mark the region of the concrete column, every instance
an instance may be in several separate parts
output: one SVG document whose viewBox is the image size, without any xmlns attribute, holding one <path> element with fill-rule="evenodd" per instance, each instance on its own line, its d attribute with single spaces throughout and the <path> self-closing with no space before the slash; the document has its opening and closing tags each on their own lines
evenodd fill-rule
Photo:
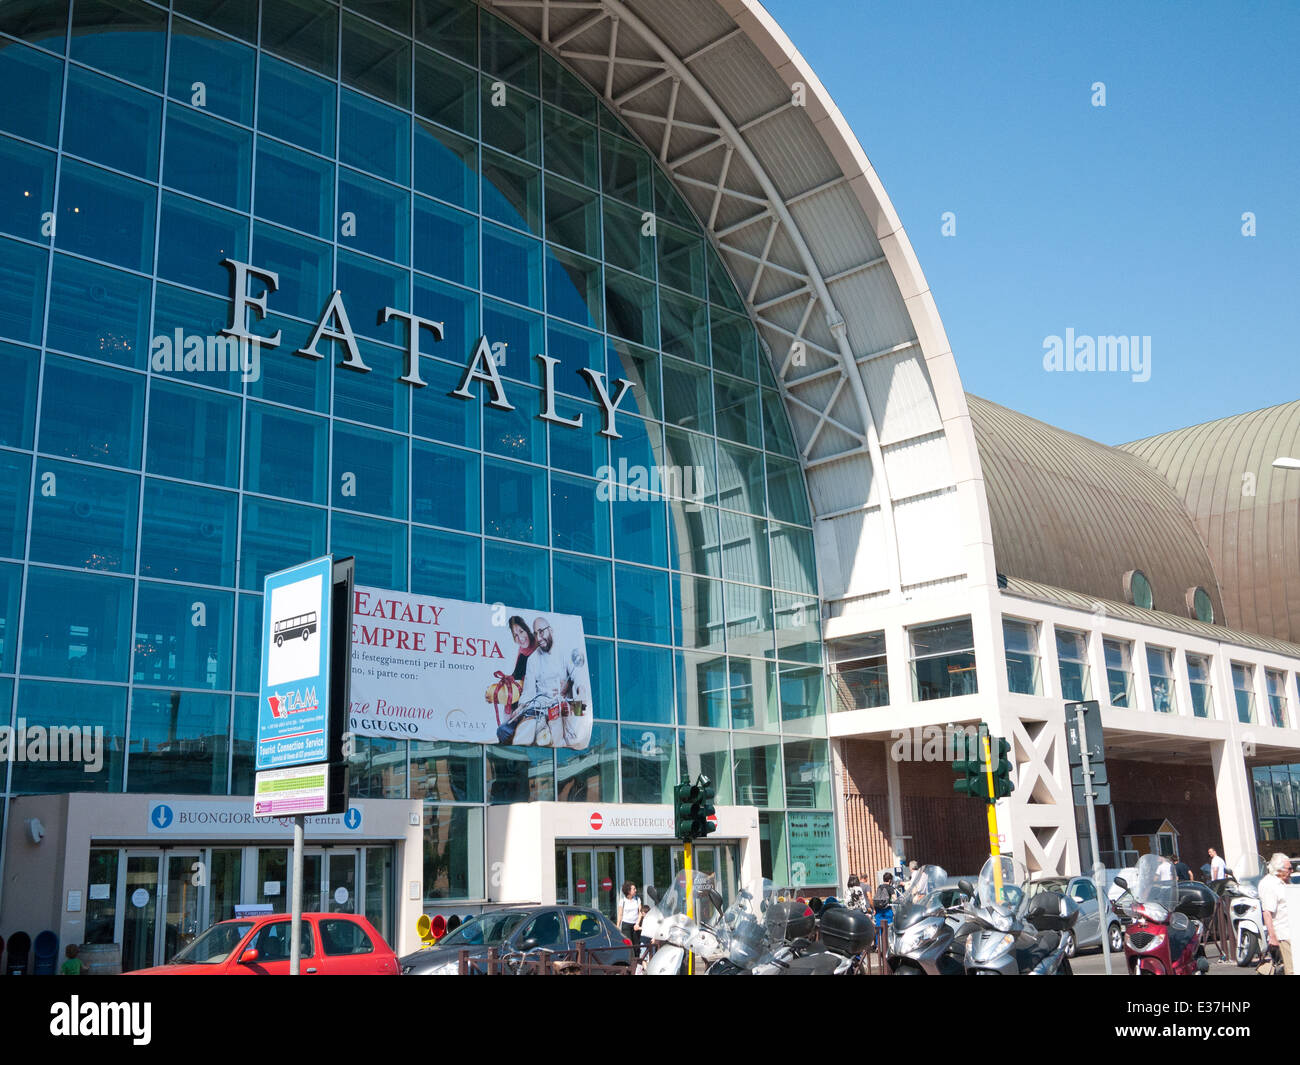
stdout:
<svg viewBox="0 0 1300 1065">
<path fill-rule="evenodd" d="M 1232 867 L 1246 859 L 1246 868 L 1257 853 L 1257 846 L 1251 800 L 1251 778 L 1243 757 L 1240 742 L 1234 738 L 1211 744 L 1212 761 L 1222 837 L 1222 848 L 1220 852 Z"/>
<path fill-rule="evenodd" d="M 901 790 L 898 764 L 890 754 L 889 745 L 886 745 L 885 762 L 886 766 L 887 820 L 891 847 L 894 852 L 895 864 L 907 855 L 907 841 L 900 838 L 905 831 L 901 817 Z"/>
</svg>

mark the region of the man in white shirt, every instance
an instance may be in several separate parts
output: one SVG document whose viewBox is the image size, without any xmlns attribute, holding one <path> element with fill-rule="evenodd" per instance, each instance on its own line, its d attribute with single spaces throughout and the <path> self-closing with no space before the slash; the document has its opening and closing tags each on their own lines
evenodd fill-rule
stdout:
<svg viewBox="0 0 1300 1065">
<path fill-rule="evenodd" d="M 1167 858 L 1162 856 L 1156 871 L 1155 878 L 1157 882 L 1175 881 L 1175 871 L 1172 862 Z"/>
<path fill-rule="evenodd" d="M 1224 879 L 1227 874 L 1227 868 L 1225 860 L 1218 854 L 1212 846 L 1207 852 L 1210 860 L 1210 867 L 1209 880 L 1213 882 Z"/>
<path fill-rule="evenodd" d="M 1291 869 L 1290 859 L 1283 853 L 1275 852 L 1268 863 L 1268 875 L 1262 878 L 1258 887 L 1259 898 L 1270 947 L 1280 948 L 1284 972 L 1289 975 L 1294 973 L 1292 958 L 1291 936 L 1288 908 L 1284 886 L 1289 880 Z"/>
<path fill-rule="evenodd" d="M 517 731 L 515 742 L 520 745 L 569 746 L 573 744 L 575 733 L 571 717 L 561 705 L 563 701 L 573 698 L 577 671 L 573 657 L 554 647 L 554 634 L 549 620 L 539 616 L 534 623 L 533 633 L 538 645 L 529 657 L 519 707 L 526 708 L 524 721 Z"/>
</svg>

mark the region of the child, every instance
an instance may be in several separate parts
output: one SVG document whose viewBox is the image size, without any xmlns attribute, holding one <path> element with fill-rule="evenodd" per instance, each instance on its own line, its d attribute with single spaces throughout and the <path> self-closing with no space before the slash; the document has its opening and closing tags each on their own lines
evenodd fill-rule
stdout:
<svg viewBox="0 0 1300 1065">
<path fill-rule="evenodd" d="M 644 972 L 644 965 L 649 955 L 651 944 L 650 940 L 642 936 L 642 925 L 650 911 L 650 906 L 643 903 L 640 908 L 639 916 L 634 926 L 634 937 L 635 951 L 637 958 L 637 971 L 640 973 Z"/>
<path fill-rule="evenodd" d="M 78 957 L 79 949 L 76 944 L 68 944 L 65 949 L 65 954 L 67 959 L 63 964 L 60 971 L 60 975 L 82 975 L 82 964 Z"/>
</svg>

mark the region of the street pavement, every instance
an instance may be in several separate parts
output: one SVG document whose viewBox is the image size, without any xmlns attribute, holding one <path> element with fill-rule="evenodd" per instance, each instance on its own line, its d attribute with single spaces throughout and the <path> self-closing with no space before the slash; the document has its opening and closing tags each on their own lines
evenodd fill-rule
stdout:
<svg viewBox="0 0 1300 1065">
<path fill-rule="evenodd" d="M 1096 951 L 1079 955 L 1071 961 L 1071 967 L 1075 975 L 1105 975 L 1105 969 L 1102 951 Z M 1212 947 L 1208 953 L 1210 965 L 1208 975 L 1213 976 L 1244 975 L 1255 975 L 1254 966 L 1239 968 L 1234 961 L 1220 959 Z M 1112 975 L 1127 975 L 1123 952 L 1112 956 Z"/>
</svg>

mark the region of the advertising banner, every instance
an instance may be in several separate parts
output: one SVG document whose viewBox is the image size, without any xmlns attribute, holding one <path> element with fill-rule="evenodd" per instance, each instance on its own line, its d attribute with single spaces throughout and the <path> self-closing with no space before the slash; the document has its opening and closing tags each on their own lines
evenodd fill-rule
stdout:
<svg viewBox="0 0 1300 1065">
<path fill-rule="evenodd" d="M 267 576 L 264 586 L 263 615 L 263 654 L 255 764 L 257 771 L 324 762 L 329 758 L 329 633 L 333 560 L 328 556 Z"/>
<path fill-rule="evenodd" d="M 394 739 L 447 740 L 509 745 L 587 748 L 592 729 L 591 683 L 581 617 L 498 604 L 488 605 L 357 586 L 353 597 L 350 729 L 354 734 Z"/>
</svg>

